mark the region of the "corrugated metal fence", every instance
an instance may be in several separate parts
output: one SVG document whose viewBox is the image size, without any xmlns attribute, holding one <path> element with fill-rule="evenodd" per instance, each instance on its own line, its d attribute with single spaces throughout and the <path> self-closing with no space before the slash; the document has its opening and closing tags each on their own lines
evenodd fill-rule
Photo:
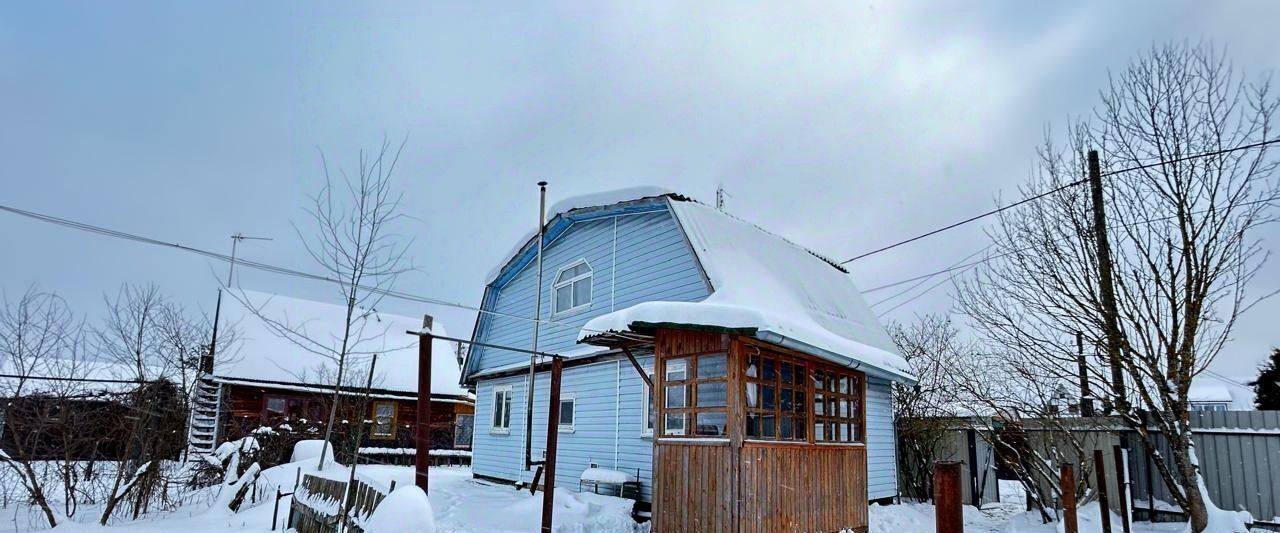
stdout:
<svg viewBox="0 0 1280 533">
<path fill-rule="evenodd" d="M 1211 497 L 1218 507 L 1233 510 L 1244 509 L 1259 520 L 1277 522 L 1280 515 L 1280 491 L 1276 486 L 1280 481 L 1280 411 L 1210 411 L 1192 413 L 1193 438 L 1205 483 Z M 1134 443 L 1130 470 L 1135 507 L 1145 509 L 1152 505 L 1151 495 L 1158 501 L 1173 502 L 1173 498 L 1136 438 L 1130 436 L 1130 442 Z M 1168 457 L 1171 452 L 1161 437 L 1157 436 L 1157 452 Z"/>
</svg>

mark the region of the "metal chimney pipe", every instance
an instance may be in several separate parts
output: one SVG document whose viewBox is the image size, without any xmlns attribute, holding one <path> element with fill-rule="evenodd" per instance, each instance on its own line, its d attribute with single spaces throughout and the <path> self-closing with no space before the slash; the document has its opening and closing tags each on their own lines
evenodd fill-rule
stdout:
<svg viewBox="0 0 1280 533">
<path fill-rule="evenodd" d="M 537 353 L 541 318 L 541 307 L 543 276 L 543 246 L 545 234 L 546 218 L 546 192 L 548 183 L 544 180 L 537 183 L 540 189 L 539 218 L 539 228 L 537 236 L 537 286 L 535 300 L 535 310 L 532 331 L 531 351 Z M 528 380 L 526 410 L 524 469 L 528 470 L 535 464 L 542 464 L 542 460 L 536 463 L 532 459 L 532 430 L 537 356 L 531 353 Z"/>
</svg>

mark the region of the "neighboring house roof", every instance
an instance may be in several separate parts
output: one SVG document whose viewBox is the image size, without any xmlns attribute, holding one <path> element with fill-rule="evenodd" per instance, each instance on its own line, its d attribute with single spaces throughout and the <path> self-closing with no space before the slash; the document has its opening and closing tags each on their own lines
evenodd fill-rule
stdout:
<svg viewBox="0 0 1280 533">
<path fill-rule="evenodd" d="M 223 299 L 222 325 L 235 330 L 234 346 L 216 358 L 214 375 L 224 381 L 247 380 L 271 384 L 332 386 L 337 366 L 335 356 L 341 345 L 346 313 L 344 306 L 233 288 Z M 378 353 L 373 388 L 385 391 L 416 394 L 418 374 L 418 338 L 405 332 L 422 330 L 422 320 L 387 313 L 358 311 L 352 338 L 358 340 L 349 350 L 348 375 L 359 380 L 344 378 L 344 386 L 363 387 L 372 354 Z M 467 395 L 467 391 L 459 385 L 459 371 L 454 343 L 437 339 L 433 342 L 432 395 Z M 432 329 L 437 335 L 448 335 L 442 324 L 435 322 Z"/>
<path fill-rule="evenodd" d="M 128 392 L 134 390 L 138 384 L 131 381 L 139 378 L 136 366 L 115 361 L 51 358 L 20 365 L 11 360 L 0 360 L 0 374 L 36 377 L 47 377 L 62 378 L 68 381 L 58 381 L 38 379 L 26 379 L 15 377 L 0 377 L 0 397 L 39 395 L 73 395 Z M 154 365 L 143 366 L 145 380 L 166 379 L 178 382 L 182 379 L 178 368 L 166 368 Z"/>
<path fill-rule="evenodd" d="M 594 318 L 581 329 L 579 341 L 589 340 L 603 332 L 618 332 L 661 325 L 704 327 L 739 331 L 892 379 L 913 380 L 908 366 L 844 269 L 833 261 L 756 226 L 668 190 L 646 187 L 606 192 L 571 198 L 554 204 L 548 214 L 548 233 L 562 232 L 577 219 L 588 219 L 594 212 L 611 212 L 628 205 L 640 211 L 669 208 L 684 233 L 711 287 L 711 296 L 699 302 L 650 301 Z M 490 290 L 503 284 L 527 265 L 536 248 L 536 233 L 529 234 L 489 277 Z"/>
<path fill-rule="evenodd" d="M 1254 399 L 1255 395 L 1253 388 L 1246 385 L 1251 378 L 1236 379 L 1203 372 L 1194 379 L 1188 391 L 1188 400 L 1192 403 L 1230 404 L 1230 410 L 1251 410 L 1255 409 Z"/>
</svg>

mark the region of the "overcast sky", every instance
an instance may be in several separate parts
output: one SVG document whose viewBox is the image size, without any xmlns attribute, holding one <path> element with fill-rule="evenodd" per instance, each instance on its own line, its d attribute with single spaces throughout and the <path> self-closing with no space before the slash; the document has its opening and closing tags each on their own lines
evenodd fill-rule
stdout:
<svg viewBox="0 0 1280 533">
<path fill-rule="evenodd" d="M 275 237 L 275 241 L 245 243 L 241 254 L 254 260 L 311 271 L 290 222 L 305 223 L 304 201 L 320 185 L 319 149 L 337 166 L 352 169 L 359 149 L 373 149 L 386 136 L 409 139 L 397 176 L 411 220 L 401 229 L 416 239 L 410 254 L 420 271 L 401 280 L 402 291 L 478 306 L 486 273 L 537 220 L 536 180 L 549 179 L 551 199 L 632 185 L 662 185 L 710 202 L 719 183 L 729 191 L 727 210 L 825 254 L 842 259 L 990 208 L 996 198 L 1010 198 L 1028 173 L 1044 129 L 1089 112 L 1107 75 L 1156 42 L 1207 39 L 1228 47 L 1237 66 L 1257 75 L 1280 67 L 1280 2 L 965 2 L 933 6 L 853 1 L 745 7 L 739 3 L 558 3 L 535 6 L 427 3 L 269 2 L 193 4 L 10 2 L 0 5 L 0 203 L 224 252 L 233 232 Z M 11 298 L 32 283 L 59 292 L 88 317 L 101 315 L 103 294 L 126 282 L 152 282 L 192 309 L 210 310 L 224 265 L 174 251 L 100 237 L 0 213 L 0 288 Z M 854 263 L 857 284 L 869 288 L 947 267 L 987 245 L 980 225 L 973 225 Z M 1248 377 L 1269 348 L 1280 344 L 1274 300 L 1251 311 L 1215 368 L 1224 374 Z M 333 287 L 241 269 L 242 287 L 339 302 Z M 411 315 L 436 313 L 456 335 L 469 333 L 475 313 L 386 300 L 382 310 Z M 951 309 L 950 283 L 945 283 L 885 315 L 896 320 Z M 1280 267 L 1272 263 L 1256 281 L 1256 292 L 1280 288 Z M 875 308 L 882 312 L 936 284 L 932 282 Z M 1280 232 L 1273 224 L 1261 237 L 1276 251 Z M 867 295 L 874 303 L 896 290 Z"/>
</svg>

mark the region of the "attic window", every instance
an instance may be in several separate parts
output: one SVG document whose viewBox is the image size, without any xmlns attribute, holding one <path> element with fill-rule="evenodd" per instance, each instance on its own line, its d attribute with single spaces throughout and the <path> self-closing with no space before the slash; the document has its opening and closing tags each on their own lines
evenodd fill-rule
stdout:
<svg viewBox="0 0 1280 533">
<path fill-rule="evenodd" d="M 576 262 L 559 270 L 556 276 L 553 287 L 554 301 L 553 314 L 558 314 L 590 306 L 592 295 L 592 269 L 585 259 L 581 259 Z"/>
</svg>

